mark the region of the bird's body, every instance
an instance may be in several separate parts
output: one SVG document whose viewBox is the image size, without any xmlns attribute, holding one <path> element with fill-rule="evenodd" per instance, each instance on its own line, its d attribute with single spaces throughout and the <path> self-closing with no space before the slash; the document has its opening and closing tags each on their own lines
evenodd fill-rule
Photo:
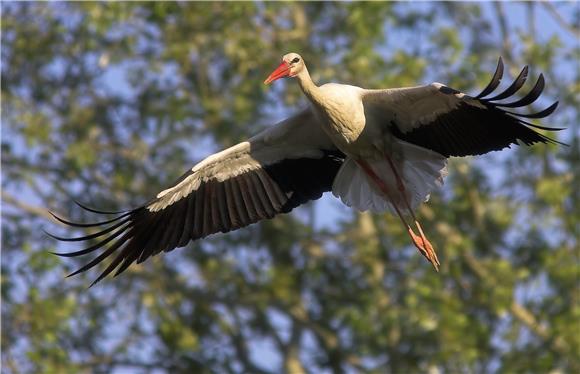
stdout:
<svg viewBox="0 0 580 374">
<path fill-rule="evenodd" d="M 66 241 L 82 241 L 102 237 L 100 242 L 81 251 L 59 254 L 68 257 L 84 255 L 110 244 L 104 252 L 73 274 L 88 270 L 113 254 L 118 254 L 94 283 L 115 270 L 118 275 L 134 262 L 138 263 L 157 253 L 184 246 L 189 242 L 217 232 L 228 232 L 291 210 L 297 206 L 320 197 L 325 191 L 331 191 L 346 204 L 359 210 L 390 211 L 398 215 L 417 249 L 437 268 L 439 262 L 413 212 L 443 180 L 447 173 L 447 157 L 481 154 L 505 148 L 520 141 L 526 144 L 556 142 L 530 128 L 548 129 L 520 119 L 545 117 L 555 110 L 557 103 L 538 113 L 528 114 L 511 113 L 502 109 L 528 105 L 540 95 L 545 83 L 541 75 L 532 91 L 518 101 L 506 103 L 496 101 L 510 97 L 523 85 L 527 75 L 527 66 L 506 91 L 491 98 L 486 98 L 498 85 L 504 70 L 501 58 L 492 81 L 478 97 L 471 97 L 439 83 L 408 88 L 370 90 L 354 86 L 334 83 L 316 86 L 310 77 L 303 60 L 298 54 L 292 53 L 284 56 L 282 64 L 269 76 L 265 84 L 286 76 L 295 77 L 311 106 L 246 141 L 210 156 L 193 167 L 176 184 L 161 192 L 150 203 L 109 220 L 92 224 L 77 224 L 55 216 L 60 222 L 77 227 L 96 227 L 109 226 L 94 234 L 77 238 L 55 238 Z"/>
<path fill-rule="evenodd" d="M 365 110 L 362 99 L 364 93 L 364 89 L 354 86 L 331 83 L 320 87 L 320 96 L 326 99 L 314 102 L 312 106 L 321 126 L 337 148 L 351 157 L 374 159 L 380 158 L 384 149 L 384 136 L 388 134 L 387 127 L 377 122 L 373 116 L 368 116 Z"/>
</svg>

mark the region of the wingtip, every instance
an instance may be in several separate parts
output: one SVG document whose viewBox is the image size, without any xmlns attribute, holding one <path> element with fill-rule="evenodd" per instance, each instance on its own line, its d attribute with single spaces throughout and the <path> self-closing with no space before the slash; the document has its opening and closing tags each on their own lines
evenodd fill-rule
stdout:
<svg viewBox="0 0 580 374">
<path fill-rule="evenodd" d="M 78 239 L 76 238 L 68 238 L 57 236 L 46 231 L 47 230 L 41 229 L 44 233 L 46 235 L 53 239 L 60 241 L 76 241 L 73 239 Z"/>
<path fill-rule="evenodd" d="M 540 73 L 538 79 L 536 83 L 536 86 L 540 86 L 541 87 L 540 92 L 543 91 L 543 88 L 545 84 L 545 78 L 543 73 Z"/>
<path fill-rule="evenodd" d="M 49 233 L 50 232 L 48 232 L 43 228 L 41 228 L 41 231 L 46 235 L 50 237 L 54 238 L 54 235 Z"/>
<path fill-rule="evenodd" d="M 62 219 L 57 215 L 53 212 L 49 210 L 46 211 L 56 220 L 60 222 L 62 222 Z"/>
<path fill-rule="evenodd" d="M 500 71 L 500 78 L 503 77 L 504 67 L 503 57 L 499 56 L 498 61 L 497 70 Z"/>
<path fill-rule="evenodd" d="M 72 273 L 68 273 L 70 274 L 66 275 L 66 278 L 69 278 L 74 276 L 80 273 L 80 271 L 78 270 Z"/>
<path fill-rule="evenodd" d="M 527 80 L 528 72 L 528 66 L 526 65 L 520 72 L 516 78 L 509 87 L 499 94 L 489 98 L 484 98 L 486 99 L 481 98 L 480 100 L 487 103 L 491 103 L 495 101 L 507 98 L 518 92 Z"/>
<path fill-rule="evenodd" d="M 98 283 L 104 278 L 100 276 L 92 282 L 91 283 L 88 287 L 87 289 L 90 289 Z"/>
<path fill-rule="evenodd" d="M 498 63 L 495 72 L 491 80 L 488 84 L 474 99 L 481 99 L 485 97 L 494 91 L 500 83 L 503 77 L 504 69 L 503 59 L 499 56 Z"/>
<path fill-rule="evenodd" d="M 545 87 L 545 79 L 543 75 L 544 74 L 540 74 L 534 86 L 525 96 L 518 100 L 512 102 L 506 103 L 499 103 L 493 104 L 499 107 L 510 108 L 523 107 L 529 105 L 538 99 L 541 95 Z"/>
<path fill-rule="evenodd" d="M 73 202 L 77 205 L 83 209 L 88 211 L 91 212 L 99 214 L 123 214 L 128 212 L 126 211 L 107 211 L 99 210 L 89 207 L 75 199 L 73 199 Z"/>
<path fill-rule="evenodd" d="M 49 251 L 50 254 L 55 255 L 61 257 L 66 257 L 66 253 L 55 252 L 53 251 Z"/>
<path fill-rule="evenodd" d="M 46 232 L 44 233 L 53 239 L 60 241 L 74 241 L 75 238 L 68 238 L 57 236 Z"/>
<path fill-rule="evenodd" d="M 523 78 L 523 82 L 525 82 L 528 76 L 529 72 L 529 66 L 527 65 L 525 65 L 522 69 L 520 73 L 520 76 L 521 74 Z M 523 86 L 523 83 L 522 84 Z"/>
</svg>

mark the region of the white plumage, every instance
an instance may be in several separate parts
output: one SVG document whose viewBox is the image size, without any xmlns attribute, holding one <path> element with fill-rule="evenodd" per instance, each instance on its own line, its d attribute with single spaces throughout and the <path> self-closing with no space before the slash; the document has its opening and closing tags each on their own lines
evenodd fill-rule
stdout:
<svg viewBox="0 0 580 374">
<path fill-rule="evenodd" d="M 395 140 L 394 147 L 398 156 L 392 159 L 400 173 L 406 189 L 406 196 L 412 209 L 416 209 L 420 204 L 428 200 L 430 194 L 435 188 L 443 186 L 443 180 L 447 173 L 447 159 L 439 154 L 403 141 Z M 346 205 L 361 211 L 369 210 L 376 213 L 388 211 L 394 214 L 396 213 L 393 203 L 402 211 L 406 208 L 400 193 L 393 202 L 388 200 L 380 190 L 363 170 L 356 163 L 353 158 L 347 158 L 337 174 L 332 187 L 332 193 Z M 387 161 L 384 158 L 368 162 L 376 174 L 381 176 L 386 185 L 393 191 L 397 191 L 397 183 L 396 178 Z"/>
<path fill-rule="evenodd" d="M 107 246 L 106 250 L 73 274 L 88 270 L 116 252 L 115 256 L 94 283 L 116 270 L 118 275 L 134 262 L 142 262 L 152 255 L 186 245 L 190 241 L 218 232 L 227 232 L 286 212 L 330 190 L 346 204 L 362 211 L 369 210 L 376 212 L 390 211 L 398 215 L 417 249 L 437 268 L 440 262 L 413 213 L 435 188 L 443 185 L 448 157 L 484 154 L 522 142 L 526 144 L 557 142 L 531 129 L 560 130 L 535 125 L 521 118 L 544 118 L 556 109 L 557 103 L 537 113 L 523 114 L 504 110 L 528 105 L 539 97 L 544 87 L 544 79 L 541 74 L 532 90 L 521 99 L 510 102 L 499 101 L 513 96 L 524 84 L 528 71 L 526 66 L 513 83 L 499 95 L 488 97 L 498 86 L 503 74 L 503 64 L 501 59 L 490 83 L 478 96 L 472 97 L 439 83 L 407 88 L 370 90 L 350 85 L 326 84 L 319 87 L 312 81 L 301 56 L 291 53 L 284 56 L 281 65 L 266 79 L 265 84 L 283 77 L 295 77 L 311 106 L 246 141 L 210 156 L 193 167 L 173 186 L 160 192 L 153 200 L 116 218 L 92 224 L 78 224 L 55 216 L 60 222 L 77 227 L 101 227 L 101 231 L 79 238 L 55 238 L 65 241 L 81 241 L 101 237 L 101 242 L 79 251 L 59 254 L 68 257 L 81 256 Z"/>
</svg>

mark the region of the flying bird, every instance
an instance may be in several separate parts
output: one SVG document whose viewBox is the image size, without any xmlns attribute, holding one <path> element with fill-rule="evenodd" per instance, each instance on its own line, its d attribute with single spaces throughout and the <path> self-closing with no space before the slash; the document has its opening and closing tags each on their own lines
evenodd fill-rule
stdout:
<svg viewBox="0 0 580 374">
<path fill-rule="evenodd" d="M 70 226 L 95 230 L 93 234 L 71 238 L 51 236 L 60 241 L 98 241 L 84 249 L 68 253 L 55 253 L 60 256 L 75 257 L 101 251 L 97 256 L 69 276 L 87 271 L 110 257 L 110 261 L 91 286 L 113 272 L 116 277 L 134 263 L 140 263 L 161 252 L 167 252 L 214 233 L 232 231 L 291 210 L 330 191 L 345 204 L 360 211 L 391 212 L 399 217 L 415 247 L 437 269 L 440 264 L 434 249 L 415 215 L 416 209 L 446 177 L 448 158 L 483 154 L 508 148 L 513 144 L 560 143 L 532 129 L 558 131 L 562 128 L 548 128 L 526 121 L 548 116 L 557 108 L 557 102 L 536 113 L 516 113 L 510 109 L 529 105 L 541 95 L 545 82 L 541 74 L 531 91 L 519 99 L 505 102 L 523 86 L 528 74 L 527 65 L 511 85 L 501 93 L 489 97 L 498 86 L 503 75 L 503 63 L 501 57 L 491 81 L 478 96 L 470 96 L 438 82 L 416 87 L 386 89 L 366 89 L 350 85 L 330 83 L 318 86 L 312 81 L 303 58 L 294 52 L 283 56 L 281 64 L 263 82 L 268 84 L 284 77 L 294 78 L 309 101 L 310 106 L 249 139 L 204 159 L 184 174 L 176 184 L 158 193 L 154 199 L 142 206 L 97 223 L 77 223 L 52 215 L 59 221 Z M 100 214 L 114 214 L 80 205 L 84 209 Z"/>
</svg>

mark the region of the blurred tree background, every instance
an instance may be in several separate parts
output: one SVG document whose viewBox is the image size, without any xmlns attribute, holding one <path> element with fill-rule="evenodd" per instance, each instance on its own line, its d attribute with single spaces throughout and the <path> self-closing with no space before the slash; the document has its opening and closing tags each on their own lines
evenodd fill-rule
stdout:
<svg viewBox="0 0 580 374">
<path fill-rule="evenodd" d="M 579 233 L 579 85 L 578 3 L 216 3 L 95 3 L 2 3 L 2 371 L 7 373 L 146 372 L 428 373 L 580 373 Z M 503 55 L 512 78 L 524 64 L 530 64 L 532 79 L 544 71 L 548 82 L 545 97 L 535 109 L 559 99 L 562 106 L 544 123 L 567 128 L 558 138 L 571 146 L 519 147 L 482 157 L 451 160 L 448 182 L 419 212 L 443 264 L 439 274 L 414 250 L 396 217 L 353 212 L 329 195 L 290 214 L 225 235 L 218 235 L 132 267 L 120 277 L 86 289 L 99 270 L 64 280 L 83 260 L 59 259 L 48 252 L 73 250 L 79 246 L 58 244 L 44 235 L 41 229 L 73 236 L 49 217 L 46 208 L 76 220 L 92 220 L 73 205 L 72 198 L 103 209 L 120 210 L 144 203 L 207 154 L 233 144 L 269 126 L 306 104 L 298 88 L 292 81 L 266 88 L 261 82 L 289 50 L 303 54 L 317 82 L 338 81 L 372 88 L 414 85 L 438 81 L 477 94 L 492 76 L 498 56 Z"/>
</svg>

